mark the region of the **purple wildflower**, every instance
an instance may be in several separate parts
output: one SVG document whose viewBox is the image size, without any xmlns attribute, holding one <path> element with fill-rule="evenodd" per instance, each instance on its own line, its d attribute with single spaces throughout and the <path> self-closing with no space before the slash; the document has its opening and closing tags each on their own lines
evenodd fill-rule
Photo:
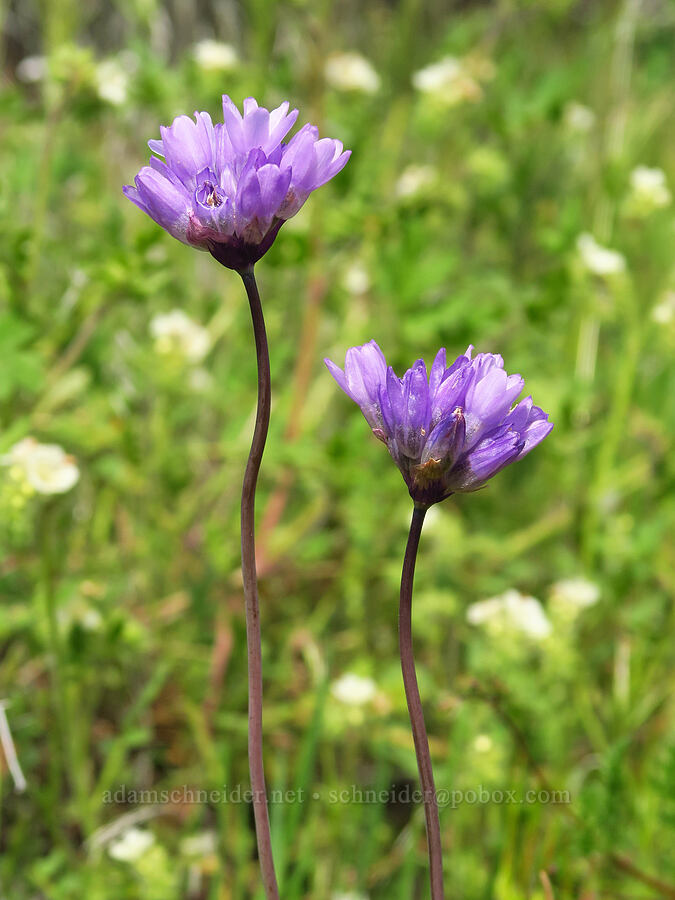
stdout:
<svg viewBox="0 0 675 900">
<path fill-rule="evenodd" d="M 298 110 L 290 111 L 288 101 L 271 112 L 259 106 L 254 98 L 245 99 L 243 117 L 229 96 L 223 95 L 224 123 L 213 124 L 208 112 L 195 112 L 195 121 L 186 116 L 178 116 L 170 127 L 160 127 L 161 140 L 149 140 L 150 149 L 165 161 L 154 156 L 135 178 L 135 186 L 124 186 L 125 195 L 179 241 L 209 252 L 226 267 L 241 270 L 253 264 L 270 248 L 282 224 L 297 213 L 312 191 L 326 183 L 344 167 L 350 155 L 339 140 L 319 139 L 317 128 L 307 123 L 285 144 L 284 139 L 297 120 Z"/>
<path fill-rule="evenodd" d="M 479 353 L 472 359 L 472 345 L 448 367 L 444 347 L 438 352 L 428 376 L 424 361 L 420 359 L 399 379 L 374 340 L 365 345 L 347 350 L 344 371 L 327 358 L 325 363 L 338 384 L 360 407 L 374 434 L 386 444 L 416 502 L 427 506 L 440 501 L 454 493 L 476 491 L 505 466 L 524 456 L 547 436 L 553 426 L 548 417 L 529 397 L 513 405 L 525 383 L 519 375 L 506 375 L 502 357 L 494 354 Z"/>
</svg>

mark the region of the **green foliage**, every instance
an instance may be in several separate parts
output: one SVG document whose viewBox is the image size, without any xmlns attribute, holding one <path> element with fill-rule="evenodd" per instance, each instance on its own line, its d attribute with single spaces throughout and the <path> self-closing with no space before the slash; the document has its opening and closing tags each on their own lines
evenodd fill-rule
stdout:
<svg viewBox="0 0 675 900">
<path fill-rule="evenodd" d="M 596 896 L 662 896 L 640 873 L 673 885 L 673 592 L 675 351 L 674 203 L 651 204 L 631 191 L 635 166 L 660 167 L 675 190 L 672 95 L 675 21 L 669 4 L 492 3 L 488 4 L 245 2 L 240 5 L 119 1 L 97 16 L 86 4 L 57 0 L 5 13 L 9 40 L 0 100 L 0 453 L 28 435 L 74 454 L 81 478 L 72 491 L 50 499 L 31 489 L 14 466 L 0 467 L 0 685 L 28 790 L 16 794 L 1 752 L 0 893 L 15 900 L 254 899 L 258 882 L 250 806 L 235 792 L 248 788 L 245 629 L 239 567 L 239 494 L 255 402 L 255 363 L 247 304 L 237 276 L 163 233 L 120 194 L 149 154 L 144 142 L 179 113 L 208 108 L 217 117 L 221 92 L 274 105 L 287 97 L 325 134 L 343 139 L 354 155 L 342 174 L 314 196 L 257 267 L 272 349 L 274 408 L 258 497 L 268 788 L 283 797 L 270 811 L 284 900 L 354 897 L 395 900 L 427 896 L 424 825 L 420 807 L 406 799 L 417 778 L 397 657 L 397 588 L 411 505 L 398 473 L 354 406 L 338 391 L 320 362 L 374 336 L 397 370 L 445 345 L 452 358 L 468 346 L 501 353 L 557 426 L 544 444 L 478 494 L 453 498 L 428 515 L 417 570 L 414 621 L 419 670 L 439 790 L 467 792 L 441 809 L 450 899 L 545 898 L 538 872 L 549 871 L 556 900 Z M 539 641 L 510 628 L 470 625 L 466 607 L 512 588 L 542 601 L 553 630 Z M 325 57 L 345 49 L 365 52 L 381 79 L 377 93 L 339 91 L 323 79 Z M 152 320 L 180 308 L 208 331 L 210 351 L 198 361 L 152 336 Z M 413 88 L 412 74 L 448 55 L 462 59 L 462 77 L 439 98 Z M 599 276 L 585 267 L 576 242 L 582 232 L 625 257 L 625 271 Z M 205 36 L 235 45 L 241 62 L 221 71 L 200 66 L 192 45 Z M 599 587 L 598 603 L 583 609 L 561 606 L 559 580 L 581 577 Z M 341 701 L 334 682 L 346 672 L 375 681 L 375 695 L 360 706 Z M 13 76 L 17 47 L 26 56 L 45 50 L 45 77 L 29 84 Z M 152 838 L 125 859 L 113 847 L 133 826 Z"/>
</svg>

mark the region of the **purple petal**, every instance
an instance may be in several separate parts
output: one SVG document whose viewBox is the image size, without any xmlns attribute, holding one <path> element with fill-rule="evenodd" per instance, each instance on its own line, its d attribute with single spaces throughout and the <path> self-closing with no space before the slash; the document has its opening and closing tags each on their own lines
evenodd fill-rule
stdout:
<svg viewBox="0 0 675 900">
<path fill-rule="evenodd" d="M 420 359 L 404 375 L 402 387 L 402 398 L 403 416 L 398 420 L 395 435 L 398 446 L 402 453 L 412 459 L 419 459 L 424 441 L 429 430 L 430 411 L 429 390 L 425 362 Z"/>
<path fill-rule="evenodd" d="M 190 214 L 190 201 L 187 193 L 154 169 L 149 167 L 143 167 L 135 178 L 136 188 L 125 186 L 124 194 L 148 214 L 154 221 L 175 237 L 183 242 L 187 243 L 186 233 Z"/>
<path fill-rule="evenodd" d="M 348 349 L 346 355 L 344 372 L 328 358 L 323 361 L 343 391 L 360 406 L 372 429 L 382 428 L 382 416 L 380 410 L 380 387 L 384 384 L 386 376 L 386 362 L 383 354 L 376 341 L 372 340 L 365 345 Z"/>
<path fill-rule="evenodd" d="M 424 465 L 430 458 L 445 462 L 451 465 L 461 454 L 464 448 L 465 432 L 465 421 L 462 409 L 457 406 L 453 411 L 447 414 L 432 430 L 425 444 L 421 461 Z"/>
<path fill-rule="evenodd" d="M 472 383 L 467 390 L 465 401 L 467 424 L 467 444 L 470 446 L 476 443 L 487 430 L 499 424 L 508 412 L 513 402 L 521 391 L 524 383 L 523 379 L 518 375 L 507 376 L 506 372 L 496 364 L 487 367 L 487 373 L 479 380 Z"/>
<path fill-rule="evenodd" d="M 349 389 L 356 402 L 377 400 L 378 389 L 386 376 L 386 362 L 381 350 L 376 342 L 372 341 L 362 346 L 353 348 L 347 351 L 345 365 L 345 372 Z"/>
<path fill-rule="evenodd" d="M 549 422 L 548 416 L 541 408 L 532 405 L 532 400 L 529 396 L 514 409 L 506 421 L 510 421 L 510 425 L 513 430 L 519 432 L 521 439 L 525 441 L 518 458 L 521 458 L 527 454 L 549 434 L 553 427 L 553 423 Z M 524 411 L 527 419 L 522 420 Z"/>
<path fill-rule="evenodd" d="M 514 431 L 519 432 L 525 428 L 529 420 L 533 405 L 532 397 L 528 396 L 518 403 L 505 418 L 504 423 L 510 426 Z"/>
<path fill-rule="evenodd" d="M 456 468 L 451 474 L 450 482 L 452 491 L 465 492 L 476 490 L 507 465 L 517 459 L 522 446 L 519 436 L 511 431 L 497 437 L 486 439 L 480 442 Z"/>
<path fill-rule="evenodd" d="M 165 159 L 168 166 L 191 192 L 195 189 L 195 175 L 205 168 L 213 168 L 213 148 L 209 141 L 209 137 L 213 130 L 208 113 L 197 114 L 197 123 L 185 115 L 176 117 L 171 126 L 160 128 Z"/>
<path fill-rule="evenodd" d="M 324 362 L 329 371 L 341 389 L 352 399 L 351 393 L 348 388 L 344 371 L 332 361 L 328 358 L 324 358 Z"/>
<path fill-rule="evenodd" d="M 259 216 L 266 219 L 274 216 L 286 197 L 292 174 L 290 169 L 283 171 L 273 165 L 264 165 L 258 170 L 257 175 L 260 188 L 260 207 Z"/>
<path fill-rule="evenodd" d="M 378 401 L 382 422 L 382 428 L 385 439 L 389 439 L 393 437 L 396 424 L 394 417 L 391 403 L 386 383 L 382 383 L 379 387 L 378 392 Z"/>
<path fill-rule="evenodd" d="M 294 136 L 284 149 L 281 164 L 282 168 L 291 168 L 293 173 L 292 180 L 292 186 L 295 191 L 301 191 L 307 194 L 311 191 L 316 169 L 316 162 L 313 148 L 318 136 L 318 129 L 314 126 L 306 124 Z"/>
<path fill-rule="evenodd" d="M 430 424 L 432 428 L 446 415 L 457 407 L 464 407 L 467 388 L 472 382 L 473 374 L 471 367 L 465 357 L 459 357 L 464 361 L 464 365 L 453 364 L 452 370 L 447 370 L 451 373 L 444 377 L 434 396 L 431 397 L 431 419 Z"/>
<path fill-rule="evenodd" d="M 325 184 L 334 177 L 344 168 L 351 156 L 352 150 L 347 150 L 336 155 L 332 162 L 320 172 L 314 183 L 313 189 L 317 189 Z"/>
<path fill-rule="evenodd" d="M 255 110 L 249 112 L 245 111 L 242 131 L 245 149 L 262 148 L 269 135 L 269 110 L 255 106 Z"/>
<path fill-rule="evenodd" d="M 289 103 L 286 101 L 277 108 L 270 112 L 269 127 L 269 137 L 267 143 L 268 149 L 264 147 L 266 153 L 271 153 L 281 142 L 296 122 L 299 112 L 295 109 L 288 113 Z"/>
<path fill-rule="evenodd" d="M 446 371 L 446 352 L 445 348 L 441 348 L 438 352 L 431 367 L 429 378 L 429 392 L 432 400 L 441 382 Z"/>
<path fill-rule="evenodd" d="M 394 432 L 405 416 L 405 405 L 402 381 L 396 375 L 392 367 L 389 366 L 386 373 L 386 388 L 389 400 L 388 409 L 389 407 L 391 418 L 391 431 Z"/>
</svg>

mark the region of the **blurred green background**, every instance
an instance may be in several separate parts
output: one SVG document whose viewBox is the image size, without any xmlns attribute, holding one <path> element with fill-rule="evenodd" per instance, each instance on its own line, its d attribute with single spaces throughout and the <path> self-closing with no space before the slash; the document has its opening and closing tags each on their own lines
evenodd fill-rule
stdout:
<svg viewBox="0 0 675 900">
<path fill-rule="evenodd" d="M 423 810 L 406 798 L 418 781 L 397 657 L 397 588 L 411 505 L 401 477 L 353 404 L 338 391 L 320 360 L 375 337 L 398 372 L 444 345 L 452 359 L 469 345 L 501 354 L 557 425 L 544 444 L 477 494 L 453 498 L 428 514 L 418 565 L 413 616 L 419 671 L 439 789 L 478 792 L 441 810 L 449 899 L 675 897 L 675 740 L 673 732 L 673 455 L 669 452 L 675 415 L 675 217 L 668 184 L 675 185 L 674 75 L 675 7 L 666 0 L 615 2 L 274 2 L 18 0 L 2 4 L 0 118 L 0 453 L 29 436 L 73 454 L 81 477 L 71 491 L 46 496 L 15 463 L 0 467 L 0 695 L 27 786 L 0 752 L 0 896 L 5 900 L 155 900 L 255 898 L 258 877 L 250 806 L 230 792 L 247 787 L 245 634 L 239 560 L 239 490 L 253 423 L 256 375 L 248 307 L 237 275 L 172 239 L 122 197 L 121 188 L 149 158 L 146 142 L 177 114 L 206 109 L 219 119 L 221 93 L 275 107 L 285 98 L 354 153 L 344 173 L 312 197 L 257 267 L 270 338 L 275 400 L 258 498 L 268 786 L 304 800 L 272 803 L 272 827 L 283 900 L 409 900 L 428 896 Z M 220 790 L 228 802 L 191 802 L 189 790 Z M 388 791 L 384 802 L 358 802 L 367 790 Z"/>
</svg>

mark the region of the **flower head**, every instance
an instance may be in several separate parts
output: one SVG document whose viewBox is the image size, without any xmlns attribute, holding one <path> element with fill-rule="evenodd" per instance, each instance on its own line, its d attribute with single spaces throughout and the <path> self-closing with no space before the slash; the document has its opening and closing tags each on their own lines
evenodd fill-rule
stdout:
<svg viewBox="0 0 675 900">
<path fill-rule="evenodd" d="M 667 325 L 671 323 L 675 318 L 675 291 L 670 290 L 665 292 L 657 304 L 652 308 L 651 315 L 652 320 L 658 324 Z"/>
<path fill-rule="evenodd" d="M 297 119 L 298 110 L 289 111 L 288 101 L 271 112 L 259 106 L 253 97 L 244 101 L 243 115 L 228 96 L 223 95 L 224 122 L 214 125 L 208 112 L 195 112 L 195 121 L 186 116 L 178 116 L 170 126 L 160 128 L 161 140 L 151 140 L 148 145 L 156 155 L 136 176 L 135 186 L 124 186 L 125 195 L 156 222 L 180 241 L 209 252 L 226 267 L 241 270 L 253 264 L 270 248 L 282 224 L 297 213 L 313 190 L 326 183 L 344 167 L 350 155 L 339 140 L 319 139 L 317 128 L 306 123 L 287 143 L 283 141 Z"/>
<path fill-rule="evenodd" d="M 123 832 L 120 836 L 110 843 L 108 850 L 109 855 L 114 859 L 119 861 L 132 863 L 141 858 L 150 847 L 154 844 L 155 840 L 154 835 L 150 832 L 144 829 L 133 827 Z"/>
<path fill-rule="evenodd" d="M 111 58 L 105 60 L 98 64 L 95 74 L 96 89 L 100 99 L 114 106 L 122 106 L 127 100 L 129 85 L 129 78 L 128 69 L 121 60 Z"/>
<path fill-rule="evenodd" d="M 622 274 L 626 267 L 625 257 L 618 252 L 607 248 L 599 244 L 591 234 L 583 233 L 577 238 L 577 247 L 583 264 L 590 272 L 601 277 L 605 277 Z"/>
<path fill-rule="evenodd" d="M 366 58 L 355 52 L 333 54 L 327 58 L 324 68 L 324 74 L 327 82 L 336 90 L 361 92 L 372 95 L 378 91 L 380 84 L 379 76 L 371 64 Z"/>
<path fill-rule="evenodd" d="M 668 186 L 665 173 L 662 169 L 643 166 L 637 166 L 630 174 L 630 183 L 634 205 L 646 212 L 670 205 L 672 196 Z"/>
<path fill-rule="evenodd" d="M 21 476 L 36 493 L 48 495 L 68 492 L 79 480 L 79 470 L 74 458 L 57 445 L 40 443 L 30 436 L 16 443 L 6 455 L 0 458 L 0 464 L 8 465 L 19 470 Z"/>
<path fill-rule="evenodd" d="M 395 195 L 400 199 L 414 197 L 433 186 L 437 176 L 436 170 L 432 166 L 426 165 L 411 165 L 404 169 L 396 182 L 394 190 Z"/>
<path fill-rule="evenodd" d="M 582 104 L 575 101 L 571 101 L 566 105 L 563 115 L 563 121 L 569 132 L 576 134 L 584 134 L 592 130 L 596 121 L 596 116 L 592 109 Z"/>
<path fill-rule="evenodd" d="M 211 339 L 209 333 L 205 328 L 194 321 L 182 310 L 177 309 L 168 313 L 155 315 L 150 323 L 150 330 L 154 339 L 157 352 L 164 354 L 170 354 L 176 352 L 190 362 L 198 363 L 205 357 L 211 347 Z"/>
<path fill-rule="evenodd" d="M 202 70 L 218 72 L 228 71 L 236 67 L 239 61 L 237 51 L 232 45 L 211 39 L 205 39 L 197 43 L 193 49 L 193 55 L 197 64 Z"/>
<path fill-rule="evenodd" d="M 428 375 L 423 359 L 417 360 L 401 379 L 397 376 L 375 341 L 347 350 L 344 371 L 327 358 L 326 365 L 339 385 L 360 407 L 374 434 L 384 442 L 400 470 L 414 501 L 427 506 L 440 501 L 454 493 L 475 491 L 509 463 L 521 458 L 545 438 L 553 427 L 545 413 L 528 398 L 513 406 L 525 383 L 519 375 L 506 375 L 500 355 L 479 353 L 472 359 L 473 346 L 448 367 L 444 347 L 439 351 Z"/>
<path fill-rule="evenodd" d="M 478 80 L 472 76 L 468 68 L 461 60 L 451 56 L 447 56 L 442 59 L 414 73 L 412 77 L 413 86 L 423 94 L 430 96 L 439 102 L 448 106 L 453 106 L 462 102 L 475 102 L 481 99 L 483 92 Z"/>
<path fill-rule="evenodd" d="M 377 693 L 377 687 L 375 683 L 372 679 L 362 677 L 354 673 L 345 673 L 332 684 L 331 689 L 332 695 L 341 702 L 348 705 L 359 706 L 367 704 L 373 700 Z"/>
<path fill-rule="evenodd" d="M 594 605 L 600 598 L 600 589 L 598 584 L 580 576 L 560 580 L 554 583 L 551 589 L 552 601 L 559 605 L 575 609 L 581 609 Z"/>
<path fill-rule="evenodd" d="M 471 604 L 467 610 L 466 616 L 469 623 L 478 626 L 485 626 L 497 632 L 506 631 L 519 631 L 534 639 L 543 639 L 549 636 L 552 630 L 552 626 L 541 604 L 536 598 L 524 595 L 514 589 L 509 589 L 501 595 Z"/>
</svg>

